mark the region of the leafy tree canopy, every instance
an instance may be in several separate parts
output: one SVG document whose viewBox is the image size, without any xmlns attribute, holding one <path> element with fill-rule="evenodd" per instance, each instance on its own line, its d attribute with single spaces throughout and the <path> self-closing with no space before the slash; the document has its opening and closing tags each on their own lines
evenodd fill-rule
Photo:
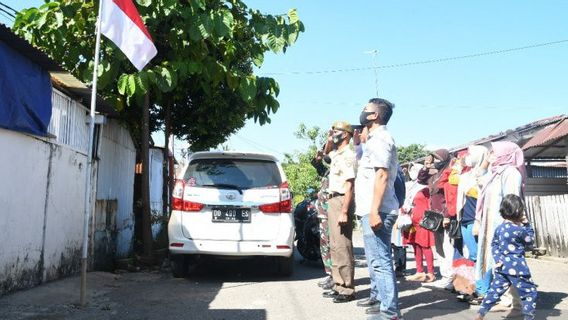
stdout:
<svg viewBox="0 0 568 320">
<path fill-rule="evenodd" d="M 319 189 L 321 179 L 311 164 L 311 161 L 314 157 L 318 149 L 320 149 L 326 139 L 326 132 L 324 132 L 318 127 L 307 128 L 305 124 L 301 123 L 294 134 L 298 139 L 310 142 L 308 149 L 304 151 L 297 151 L 292 154 L 286 154 L 283 163 L 283 168 L 290 184 L 290 188 L 294 195 L 294 203 L 296 204 L 301 201 L 307 196 L 306 192 L 308 188 Z"/>
<path fill-rule="evenodd" d="M 260 124 L 270 123 L 270 115 L 279 109 L 277 98 L 280 89 L 275 79 L 253 75 L 253 66 L 261 68 L 266 52 L 282 53 L 294 43 L 304 28 L 294 8 L 282 15 L 268 15 L 249 8 L 240 0 L 136 0 L 137 7 L 159 53 L 144 70 L 138 72 L 114 44 L 106 39 L 102 41 L 98 80 L 99 93 L 112 102 L 137 135 L 138 111 L 145 95 L 149 92 L 151 101 L 151 131 L 157 130 L 163 125 L 164 107 L 169 106 L 172 112 L 173 132 L 177 137 L 190 141 L 192 150 L 203 150 L 223 142 L 227 136 L 243 127 L 246 119 L 253 119 Z M 84 83 L 90 83 L 92 79 L 95 42 L 95 23 L 99 1 L 71 0 L 48 1 L 40 7 L 27 9 L 18 13 L 13 29 L 34 45 L 42 49 Z"/>
<path fill-rule="evenodd" d="M 425 156 L 431 153 L 429 150 L 425 149 L 425 146 L 420 144 L 411 144 L 407 146 L 398 146 L 397 148 L 398 160 L 400 164 L 403 164 L 417 159 Z"/>
</svg>

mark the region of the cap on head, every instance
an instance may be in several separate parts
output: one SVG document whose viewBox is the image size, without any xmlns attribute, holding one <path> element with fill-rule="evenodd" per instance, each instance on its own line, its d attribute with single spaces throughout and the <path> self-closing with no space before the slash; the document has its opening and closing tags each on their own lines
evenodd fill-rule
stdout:
<svg viewBox="0 0 568 320">
<path fill-rule="evenodd" d="M 332 128 L 335 130 L 339 130 L 347 132 L 351 134 L 353 134 L 353 129 L 351 125 L 348 122 L 344 121 L 338 121 L 334 123 Z"/>
</svg>

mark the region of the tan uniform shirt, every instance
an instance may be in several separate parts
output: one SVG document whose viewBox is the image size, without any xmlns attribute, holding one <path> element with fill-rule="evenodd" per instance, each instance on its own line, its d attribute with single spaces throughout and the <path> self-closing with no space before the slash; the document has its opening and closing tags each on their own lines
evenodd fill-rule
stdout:
<svg viewBox="0 0 568 320">
<path fill-rule="evenodd" d="M 346 146 L 339 151 L 335 150 L 329 153 L 331 160 L 329 178 L 329 192 L 334 193 L 338 193 L 345 194 L 345 182 L 350 179 L 354 179 L 356 176 L 356 155 L 354 151 L 349 148 L 349 146 Z"/>
</svg>

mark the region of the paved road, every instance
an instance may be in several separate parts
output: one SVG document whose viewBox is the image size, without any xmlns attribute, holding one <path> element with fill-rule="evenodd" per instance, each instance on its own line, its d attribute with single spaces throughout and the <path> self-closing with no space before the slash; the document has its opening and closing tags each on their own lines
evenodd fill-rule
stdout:
<svg viewBox="0 0 568 320">
<path fill-rule="evenodd" d="M 202 265 L 192 277 L 185 279 L 175 279 L 165 270 L 115 274 L 98 272 L 89 273 L 89 306 L 82 309 L 75 307 L 78 297 L 79 277 L 68 278 L 0 298 L 0 319 L 204 319 L 268 319 L 272 320 L 289 319 L 367 319 L 362 308 L 357 307 L 354 302 L 343 304 L 334 304 L 329 300 L 321 297 L 321 289 L 315 285 L 323 275 L 320 266 L 312 263 L 301 263 L 300 258 L 296 257 L 295 274 L 289 278 L 282 278 L 273 274 L 271 261 L 265 260 L 213 261 Z M 427 288 L 415 283 L 401 281 L 399 285 L 400 291 L 400 301 L 404 319 L 473 319 L 476 309 L 470 309 L 468 305 L 456 301 L 453 295 L 446 291 Z M 545 260 L 531 260 L 530 262 L 540 294 L 538 319 L 568 319 L 568 264 Z M 364 260 L 360 234 L 356 234 L 356 282 L 359 299 L 369 294 L 367 269 Z M 508 312 L 491 312 L 487 319 L 503 319 Z M 517 316 L 507 319 L 523 319 Z"/>
</svg>

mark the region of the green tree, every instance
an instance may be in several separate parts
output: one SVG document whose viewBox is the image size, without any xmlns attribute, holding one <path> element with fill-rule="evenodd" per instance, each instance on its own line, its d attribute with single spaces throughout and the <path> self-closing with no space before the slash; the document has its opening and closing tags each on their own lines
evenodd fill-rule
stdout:
<svg viewBox="0 0 568 320">
<path fill-rule="evenodd" d="M 298 139 L 306 141 L 310 143 L 306 151 L 296 151 L 292 154 L 285 154 L 285 158 L 283 162 L 283 168 L 290 184 L 290 188 L 294 195 L 294 204 L 297 204 L 307 196 L 306 192 L 308 188 L 319 189 L 320 182 L 321 178 L 318 176 L 316 171 L 311 164 L 311 161 L 326 139 L 326 132 L 324 132 L 318 127 L 307 128 L 305 124 L 301 123 L 294 134 Z"/>
<path fill-rule="evenodd" d="M 240 0 L 136 0 L 138 9 L 158 49 L 158 54 L 144 70 L 138 72 L 114 44 L 107 40 L 102 41 L 98 83 L 99 93 L 112 102 L 131 126 L 134 138 L 140 137 L 139 125 L 140 109 L 146 94 L 150 94 L 151 116 L 150 130 L 155 131 L 163 126 L 167 111 L 171 113 L 173 133 L 179 138 L 190 141 L 192 150 L 205 150 L 224 142 L 229 135 L 244 126 L 245 120 L 252 118 L 260 124 L 270 123 L 270 114 L 278 110 L 279 104 L 276 99 L 280 89 L 275 79 L 253 75 L 253 66 L 261 67 L 266 52 L 282 53 L 296 41 L 298 36 L 305 29 L 294 8 L 282 15 L 267 15 L 248 7 Z M 92 78 L 96 18 L 98 1 L 71 0 L 49 1 L 39 8 L 29 8 L 18 13 L 13 29 L 34 45 L 42 49 L 83 82 L 90 83 Z"/>
<path fill-rule="evenodd" d="M 397 149 L 398 159 L 399 163 L 403 164 L 412 161 L 430 154 L 429 150 L 425 149 L 425 145 L 417 144 L 411 144 L 407 146 L 398 146 Z"/>
</svg>

